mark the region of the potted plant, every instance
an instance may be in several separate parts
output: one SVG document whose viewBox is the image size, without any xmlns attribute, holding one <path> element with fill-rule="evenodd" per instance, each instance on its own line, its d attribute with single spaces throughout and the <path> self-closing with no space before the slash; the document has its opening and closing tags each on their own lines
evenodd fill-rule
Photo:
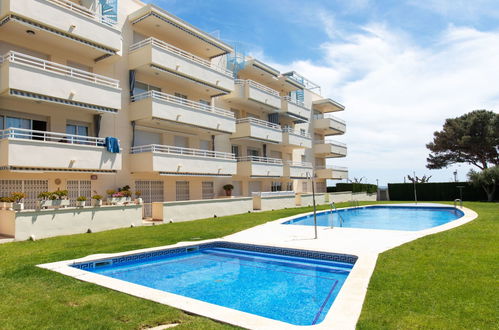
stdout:
<svg viewBox="0 0 499 330">
<path fill-rule="evenodd" d="M 235 187 L 231 184 L 227 184 L 223 186 L 223 188 L 226 194 L 226 196 L 231 196 L 232 192 L 232 191 L 234 188 Z"/>
<path fill-rule="evenodd" d="M 0 197 L 0 209 L 2 209 L 9 210 L 13 208 L 13 204 L 14 200 L 10 197 Z"/>
<path fill-rule="evenodd" d="M 110 203 L 113 205 L 122 205 L 125 200 L 125 198 L 122 192 L 116 192 L 111 195 Z"/>
<path fill-rule="evenodd" d="M 135 194 L 136 198 L 135 202 L 137 203 L 135 204 L 141 204 L 143 203 L 143 199 L 139 196 L 141 196 L 141 191 L 136 191 Z"/>
<path fill-rule="evenodd" d="M 68 190 L 58 190 L 51 193 L 50 199 L 54 208 L 63 208 L 69 206 L 70 202 L 67 198 L 68 194 Z"/>
<path fill-rule="evenodd" d="M 24 203 L 21 201 L 27 196 L 25 193 L 21 192 L 15 192 L 11 194 L 11 198 L 13 201 L 13 209 L 16 211 L 20 211 L 24 209 Z"/>
<path fill-rule="evenodd" d="M 86 203 L 87 198 L 84 196 L 79 196 L 78 198 L 77 196 L 76 202 L 76 206 L 79 207 L 84 207 Z"/>
<path fill-rule="evenodd" d="M 100 195 L 95 195 L 93 196 L 92 197 L 93 201 L 93 205 L 97 207 L 103 206 L 102 205 L 102 196 Z"/>
</svg>

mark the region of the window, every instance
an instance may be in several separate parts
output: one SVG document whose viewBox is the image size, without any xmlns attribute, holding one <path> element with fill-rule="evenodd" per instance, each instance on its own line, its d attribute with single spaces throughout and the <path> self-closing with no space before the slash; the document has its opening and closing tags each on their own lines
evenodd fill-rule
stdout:
<svg viewBox="0 0 499 330">
<path fill-rule="evenodd" d="M 180 99 L 179 101 L 183 103 L 184 102 L 186 101 L 183 101 L 189 99 L 186 97 L 188 96 L 180 93 L 176 93 L 174 94 L 175 96 L 176 97 Z"/>
<path fill-rule="evenodd" d="M 306 156 L 305 155 L 301 155 L 301 162 L 306 162 Z"/>
<path fill-rule="evenodd" d="M 161 88 L 137 81 L 134 86 L 133 95 L 137 95 L 148 91 L 156 91 L 161 92 Z"/>
<path fill-rule="evenodd" d="M 292 191 L 294 190 L 293 187 L 293 182 L 291 181 L 292 182 L 287 182 L 286 186 L 286 190 L 288 191 Z"/>
<path fill-rule="evenodd" d="M 200 149 L 203 150 L 211 150 L 210 146 L 211 144 L 212 143 L 208 140 L 200 140 Z"/>
<path fill-rule="evenodd" d="M 301 130 L 300 128 L 300 133 L 302 136 L 306 136 L 306 130 L 302 128 Z"/>
<path fill-rule="evenodd" d="M 207 106 L 211 106 L 211 105 L 210 101 L 205 100 L 201 99 L 200 98 L 199 103 L 200 103 Z"/>
<path fill-rule="evenodd" d="M 213 181 L 206 181 L 202 182 L 202 198 L 205 199 L 213 199 L 214 197 L 214 185 Z"/>
<path fill-rule="evenodd" d="M 174 139 L 174 143 L 176 147 L 187 148 L 188 146 L 188 138 L 184 136 L 175 136 Z"/>
<path fill-rule="evenodd" d="M 240 147 L 236 145 L 232 145 L 231 148 L 231 152 L 236 156 L 234 157 L 239 157 L 240 155 L 239 148 Z"/>
<path fill-rule="evenodd" d="M 79 196 L 83 196 L 87 198 L 87 202 L 91 200 L 91 181 L 89 180 L 68 180 L 67 183 L 68 197 L 70 201 L 70 205 L 72 206 L 76 206 L 76 200 Z"/>
<path fill-rule="evenodd" d="M 67 66 L 69 66 L 76 69 L 88 72 L 93 72 L 93 70 L 91 66 L 89 66 L 75 62 L 71 61 L 67 61 Z"/>
<path fill-rule="evenodd" d="M 89 136 L 89 130 L 88 126 L 86 126 L 78 124 L 67 124 L 66 127 L 66 133 L 69 135 L 85 136 Z M 80 138 L 72 136 L 68 136 L 68 142 L 80 144 L 84 144 L 87 142 L 84 138 Z"/>
<path fill-rule="evenodd" d="M 271 191 L 282 191 L 282 183 L 277 181 L 273 181 L 271 184 Z"/>
<path fill-rule="evenodd" d="M 278 151 L 271 151 L 271 158 L 280 159 L 282 159 L 282 152 Z"/>
<path fill-rule="evenodd" d="M 302 192 L 308 192 L 308 183 L 306 182 L 302 182 Z"/>
<path fill-rule="evenodd" d="M 232 108 L 229 110 L 233 112 L 236 119 L 242 118 L 241 117 L 240 110 L 239 110 Z"/>
<path fill-rule="evenodd" d="M 247 155 L 250 156 L 259 157 L 260 155 L 260 150 L 255 148 L 249 147 L 247 149 Z"/>
<path fill-rule="evenodd" d="M 321 193 L 325 193 L 327 189 L 326 182 L 327 181 L 324 181 L 320 182 L 316 182 L 316 192 Z"/>
<path fill-rule="evenodd" d="M 178 201 L 189 200 L 189 182 L 187 181 L 177 181 L 176 184 L 176 200 Z"/>
</svg>

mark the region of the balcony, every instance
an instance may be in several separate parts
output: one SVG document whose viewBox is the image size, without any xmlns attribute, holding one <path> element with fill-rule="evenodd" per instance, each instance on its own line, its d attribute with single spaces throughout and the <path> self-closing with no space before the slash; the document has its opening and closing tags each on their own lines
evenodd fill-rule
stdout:
<svg viewBox="0 0 499 330">
<path fill-rule="evenodd" d="M 97 61 L 115 54 L 121 50 L 121 33 L 115 26 L 114 22 L 85 7 L 68 0 L 4 0 L 2 3 L 0 17 L 4 17 L 0 29 L 1 34 L 8 35 L 14 38 L 21 38 L 28 43 L 26 29 L 36 32 L 36 42 L 50 47 L 68 50 L 91 57 Z"/>
<path fill-rule="evenodd" d="M 243 118 L 236 121 L 236 132 L 232 135 L 231 139 L 249 139 L 262 141 L 266 142 L 277 143 L 281 143 L 282 139 L 281 126 L 277 124 L 254 118 Z"/>
<path fill-rule="evenodd" d="M 347 148 L 346 144 L 339 142 L 335 141 L 316 140 L 314 143 L 314 148 L 315 154 L 321 156 L 329 158 L 333 158 L 344 157 L 347 155 Z"/>
<path fill-rule="evenodd" d="M 132 96 L 130 108 L 130 119 L 141 123 L 148 124 L 157 120 L 175 125 L 181 124 L 213 131 L 227 133 L 234 133 L 236 121 L 233 112 L 208 105 L 188 100 L 164 93 L 155 91 L 149 91 Z"/>
<path fill-rule="evenodd" d="M 279 178 L 283 176 L 283 161 L 280 159 L 271 158 L 254 156 L 248 156 L 244 157 L 237 158 L 237 175 L 247 177 L 260 177 Z"/>
<path fill-rule="evenodd" d="M 318 100 L 312 102 L 312 106 L 313 110 L 318 111 L 322 113 L 327 113 L 341 111 L 345 110 L 345 107 L 341 104 L 331 99 L 327 98 L 326 99 L 322 99 Z"/>
<path fill-rule="evenodd" d="M 321 114 L 317 115 L 314 115 L 314 127 L 316 131 L 325 135 L 340 135 L 346 133 L 346 124 L 343 120 L 333 116 L 329 115 L 327 117 Z"/>
<path fill-rule="evenodd" d="M 312 176 L 313 167 L 311 163 L 305 162 L 300 162 L 284 161 L 284 168 L 283 175 L 284 177 L 288 177 L 292 179 L 302 179 L 311 178 Z"/>
<path fill-rule="evenodd" d="M 230 101 L 233 100 L 237 103 L 246 106 L 266 111 L 277 111 L 281 106 L 281 100 L 278 92 L 272 89 L 251 80 L 235 80 L 235 87 L 234 92 L 224 97 L 226 99 Z"/>
<path fill-rule="evenodd" d="M 150 73 L 161 72 L 168 74 L 178 75 L 198 83 L 198 87 L 205 89 L 207 84 L 215 90 L 211 94 L 229 93 L 234 90 L 233 72 L 214 64 L 209 61 L 162 41 L 154 38 L 149 38 L 130 46 L 129 59 L 129 69 L 133 69 Z"/>
<path fill-rule="evenodd" d="M 338 180 L 347 179 L 348 177 L 348 169 L 345 167 L 334 166 L 326 167 L 322 166 L 317 166 L 316 169 L 316 174 L 317 178 L 322 179 L 331 179 Z"/>
<path fill-rule="evenodd" d="M 0 131 L 0 169 L 28 171 L 62 171 L 98 173 L 115 172 L 121 169 L 122 161 L 121 153 L 109 153 L 104 146 L 104 138 L 81 136 L 50 132 L 13 128 Z"/>
<path fill-rule="evenodd" d="M 145 146 L 137 146 L 131 148 L 131 171 L 135 173 L 146 172 L 157 172 L 161 175 L 181 175 L 218 176 L 231 176 L 236 174 L 237 164 L 234 154 L 230 153 L 178 147 L 161 145 L 147 145 Z"/>
<path fill-rule="evenodd" d="M 310 119 L 311 110 L 305 107 L 303 103 L 299 101 L 293 100 L 288 96 L 284 96 L 280 99 L 282 100 L 281 107 L 281 114 L 292 118 L 297 120 L 301 122 L 308 122 Z"/>
<path fill-rule="evenodd" d="M 283 132 L 283 144 L 295 148 L 311 148 L 312 146 L 312 142 L 310 134 L 305 132 L 296 131 L 291 128 L 284 128 L 282 132 Z"/>
<path fill-rule="evenodd" d="M 121 91 L 118 80 L 74 68 L 12 51 L 0 58 L 0 93 L 5 93 L 14 97 L 26 98 L 69 106 L 73 106 L 96 112 L 117 112 L 121 107 Z"/>
</svg>

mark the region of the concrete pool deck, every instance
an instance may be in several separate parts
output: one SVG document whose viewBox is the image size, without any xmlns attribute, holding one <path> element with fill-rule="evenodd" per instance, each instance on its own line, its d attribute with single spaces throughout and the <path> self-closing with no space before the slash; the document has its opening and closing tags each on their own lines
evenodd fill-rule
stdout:
<svg viewBox="0 0 499 330">
<path fill-rule="evenodd" d="M 62 261 L 38 266 L 51 270 L 132 295 L 172 306 L 186 311 L 245 328 L 256 329 L 354 329 L 360 314 L 370 278 L 375 268 L 378 254 L 421 237 L 451 229 L 473 220 L 478 216 L 474 211 L 463 207 L 464 216 L 443 225 L 420 231 L 403 231 L 368 229 L 318 227 L 318 239 L 314 239 L 314 226 L 281 225 L 288 220 L 312 213 L 304 213 L 266 223 L 225 237 L 221 239 L 190 242 L 182 242 L 172 245 L 112 254 L 91 255 L 80 259 Z M 193 299 L 111 278 L 71 267 L 73 263 L 158 250 L 167 248 L 193 245 L 220 240 L 232 242 L 328 252 L 355 255 L 358 259 L 323 322 L 312 326 L 297 326 Z M 450 205 L 420 203 L 417 206 L 448 207 Z M 415 204 L 382 204 L 404 206 Z"/>
</svg>

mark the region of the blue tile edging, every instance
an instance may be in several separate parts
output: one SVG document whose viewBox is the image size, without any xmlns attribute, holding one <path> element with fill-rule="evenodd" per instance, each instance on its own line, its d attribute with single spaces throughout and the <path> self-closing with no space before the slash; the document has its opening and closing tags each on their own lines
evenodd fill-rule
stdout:
<svg viewBox="0 0 499 330">
<path fill-rule="evenodd" d="M 96 264 L 117 265 L 121 265 L 141 261 L 161 259 L 173 255 L 189 253 L 190 250 L 195 249 L 222 248 L 229 248 L 248 251 L 297 257 L 321 260 L 340 262 L 353 264 L 357 261 L 358 257 L 353 255 L 343 254 L 306 250 L 258 245 L 220 241 L 201 244 L 195 244 L 181 247 L 165 249 L 154 251 L 120 256 L 96 260 L 87 262 L 75 263 L 69 266 L 83 270 L 88 270 L 96 268 Z"/>
</svg>

